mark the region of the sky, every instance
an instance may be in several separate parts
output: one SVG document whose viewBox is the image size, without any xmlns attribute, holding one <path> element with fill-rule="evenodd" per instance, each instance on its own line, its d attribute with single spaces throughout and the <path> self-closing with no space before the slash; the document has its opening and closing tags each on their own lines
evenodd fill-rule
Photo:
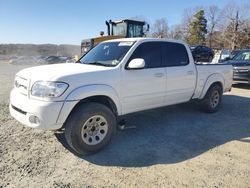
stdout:
<svg viewBox="0 0 250 188">
<path fill-rule="evenodd" d="M 60 44 L 75 44 L 80 45 L 80 40 L 98 36 L 101 30 L 106 32 L 105 20 L 117 20 L 136 17 L 144 17 L 152 25 L 156 19 L 162 18 L 166 18 L 170 27 L 180 23 L 183 16 L 183 11 L 187 8 L 202 6 L 216 5 L 220 8 L 233 1 L 227 0 L 158 0 L 122 0 L 124 1 L 116 0 L 35 0 L 0 0 L 0 43 L 26 43 L 43 44 L 47 43 Z M 249 3 L 250 0 L 236 0 L 237 4 L 244 4 Z"/>
</svg>

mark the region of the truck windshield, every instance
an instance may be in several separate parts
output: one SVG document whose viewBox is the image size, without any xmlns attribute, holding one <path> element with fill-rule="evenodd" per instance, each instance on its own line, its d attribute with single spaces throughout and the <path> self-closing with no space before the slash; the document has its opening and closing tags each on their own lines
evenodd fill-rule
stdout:
<svg viewBox="0 0 250 188">
<path fill-rule="evenodd" d="M 108 42 L 99 44 L 82 57 L 78 62 L 84 64 L 90 64 L 100 66 L 114 66 L 118 65 L 128 51 L 134 43 L 135 42 L 126 42 L 122 41 L 124 42 Z"/>
</svg>

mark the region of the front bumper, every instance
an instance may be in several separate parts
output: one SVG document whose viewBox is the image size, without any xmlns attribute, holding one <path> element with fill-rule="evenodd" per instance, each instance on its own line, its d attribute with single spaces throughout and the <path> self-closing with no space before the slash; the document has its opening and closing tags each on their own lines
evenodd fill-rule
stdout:
<svg viewBox="0 0 250 188">
<path fill-rule="evenodd" d="M 11 91 L 10 98 L 10 103 L 9 108 L 11 116 L 13 117 L 21 123 L 29 127 L 46 130 L 56 130 L 61 128 L 68 115 L 74 106 L 75 102 L 71 103 L 63 102 L 65 101 L 55 102 L 50 102 L 31 99 L 24 95 L 14 89 Z M 63 117 L 60 117 L 60 114 L 63 114 Z M 36 119 L 36 121 L 33 120 Z"/>
<path fill-rule="evenodd" d="M 250 83 L 250 73 L 249 69 L 248 71 L 243 70 L 245 71 L 239 70 L 234 70 L 233 78 L 234 82 L 245 83 Z"/>
</svg>

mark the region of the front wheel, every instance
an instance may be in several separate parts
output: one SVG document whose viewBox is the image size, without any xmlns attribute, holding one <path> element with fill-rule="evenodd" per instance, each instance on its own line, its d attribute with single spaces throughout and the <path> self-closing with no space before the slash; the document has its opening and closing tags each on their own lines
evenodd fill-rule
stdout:
<svg viewBox="0 0 250 188">
<path fill-rule="evenodd" d="M 201 106 L 204 111 L 211 113 L 217 112 L 219 108 L 221 103 L 222 93 L 222 89 L 219 85 L 215 84 L 217 85 L 212 85 L 207 92 L 204 98 L 201 102 Z"/>
<path fill-rule="evenodd" d="M 65 137 L 67 142 L 71 149 L 72 149 L 77 153 L 81 155 L 89 154 L 90 153 L 94 153 L 98 151 L 107 145 L 111 139 L 112 136 L 115 131 L 116 125 L 116 119 L 113 113 L 109 108 L 104 105 L 96 103 L 84 103 L 79 106 L 73 112 L 70 116 L 65 125 Z"/>
</svg>

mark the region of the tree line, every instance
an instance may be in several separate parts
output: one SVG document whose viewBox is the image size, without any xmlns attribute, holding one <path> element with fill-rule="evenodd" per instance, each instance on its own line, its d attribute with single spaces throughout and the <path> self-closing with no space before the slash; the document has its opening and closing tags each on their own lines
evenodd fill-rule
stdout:
<svg viewBox="0 0 250 188">
<path fill-rule="evenodd" d="M 199 44 L 208 46 L 212 48 L 219 49 L 225 48 L 231 50 L 247 48 L 250 48 L 250 4 L 239 5 L 235 2 L 231 2 L 221 9 L 215 5 L 207 7 L 200 7 L 185 9 L 183 13 L 183 17 L 181 23 L 170 28 L 168 25 L 167 18 L 163 18 L 157 19 L 151 27 L 151 33 L 148 33 L 148 36 L 155 37 L 178 39 L 186 41 L 188 44 L 192 45 Z"/>
</svg>

